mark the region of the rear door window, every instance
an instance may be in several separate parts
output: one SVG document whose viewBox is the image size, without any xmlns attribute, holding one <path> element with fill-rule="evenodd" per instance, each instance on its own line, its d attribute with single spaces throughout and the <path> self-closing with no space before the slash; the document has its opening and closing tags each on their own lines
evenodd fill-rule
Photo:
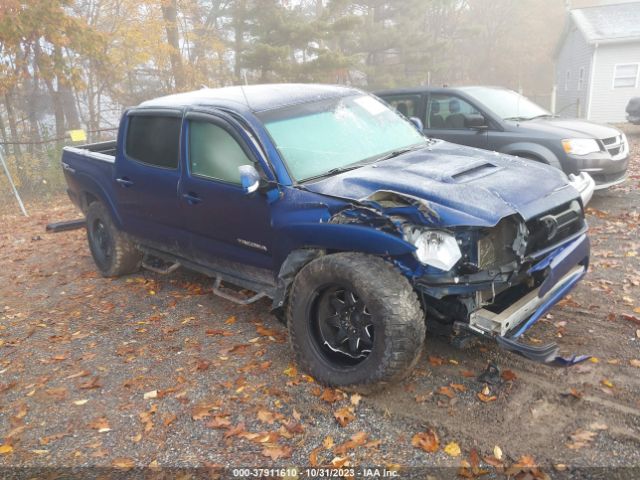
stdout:
<svg viewBox="0 0 640 480">
<path fill-rule="evenodd" d="M 421 99 L 420 95 L 395 96 L 395 95 L 390 97 L 386 97 L 385 100 L 392 108 L 406 117 L 416 117 L 422 120 L 421 107 L 420 109 Z"/>
<path fill-rule="evenodd" d="M 162 168 L 177 169 L 179 162 L 179 153 L 181 118 L 172 116 L 160 115 L 134 115 L 129 116 L 126 140 L 125 151 L 128 157 L 139 162 L 149 165 Z"/>
</svg>

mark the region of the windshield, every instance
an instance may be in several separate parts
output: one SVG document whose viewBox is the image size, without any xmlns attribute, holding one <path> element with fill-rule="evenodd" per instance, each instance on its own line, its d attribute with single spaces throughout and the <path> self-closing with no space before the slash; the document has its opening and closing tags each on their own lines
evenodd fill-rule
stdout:
<svg viewBox="0 0 640 480">
<path fill-rule="evenodd" d="M 523 96 L 514 91 L 510 90 L 494 88 L 474 87 L 470 87 L 461 89 L 466 93 L 476 99 L 501 118 L 505 119 L 528 120 L 536 117 L 545 116 L 551 116 L 550 112 L 544 109 Z"/>
<path fill-rule="evenodd" d="M 360 164 L 365 164 L 396 151 L 426 143 L 426 138 L 408 121 L 371 96 L 365 95 L 357 95 L 303 104 L 265 112 L 259 115 L 275 143 L 291 174 L 298 181 L 302 181 Z"/>
</svg>

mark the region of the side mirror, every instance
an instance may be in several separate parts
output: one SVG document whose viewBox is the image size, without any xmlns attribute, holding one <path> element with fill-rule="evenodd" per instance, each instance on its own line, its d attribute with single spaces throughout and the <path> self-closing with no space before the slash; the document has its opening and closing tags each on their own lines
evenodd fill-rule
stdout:
<svg viewBox="0 0 640 480">
<path fill-rule="evenodd" d="M 260 181 L 261 179 L 259 173 L 253 165 L 243 165 L 238 167 L 240 175 L 241 185 L 245 194 L 248 195 L 257 191 L 260 185 Z"/>
<path fill-rule="evenodd" d="M 465 124 L 465 128 L 483 129 L 487 129 L 488 127 L 485 119 L 482 115 L 478 114 L 464 114 Z"/>
<path fill-rule="evenodd" d="M 423 123 L 420 118 L 414 117 L 410 117 L 409 119 L 412 124 L 413 124 L 420 133 L 422 133 L 424 128 Z"/>
</svg>

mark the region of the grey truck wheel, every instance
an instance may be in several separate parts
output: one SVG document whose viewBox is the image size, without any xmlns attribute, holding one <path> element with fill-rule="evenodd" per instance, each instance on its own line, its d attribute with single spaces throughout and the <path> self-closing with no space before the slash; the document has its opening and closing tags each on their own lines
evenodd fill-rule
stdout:
<svg viewBox="0 0 640 480">
<path fill-rule="evenodd" d="M 338 387 L 346 387 L 365 392 L 383 387 L 408 375 L 419 358 L 425 339 L 425 322 L 418 298 L 407 279 L 391 264 L 377 257 L 356 253 L 339 253 L 321 257 L 304 266 L 296 277 L 292 286 L 287 311 L 287 321 L 291 346 L 300 366 L 321 383 Z"/>
</svg>

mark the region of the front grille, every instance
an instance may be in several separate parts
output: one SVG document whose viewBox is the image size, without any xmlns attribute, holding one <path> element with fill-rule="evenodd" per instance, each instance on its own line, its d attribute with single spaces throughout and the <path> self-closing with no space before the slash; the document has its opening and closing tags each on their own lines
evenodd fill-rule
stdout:
<svg viewBox="0 0 640 480">
<path fill-rule="evenodd" d="M 583 210 L 577 200 L 571 202 L 544 213 L 525 223 L 529 231 L 529 238 L 527 243 L 526 254 L 530 254 L 539 251 L 557 244 L 568 237 L 582 230 L 585 226 Z"/>
<path fill-rule="evenodd" d="M 624 149 L 624 138 L 621 134 L 613 137 L 609 137 L 601 140 L 602 143 L 607 151 L 612 157 L 616 157 L 622 153 Z"/>
</svg>

